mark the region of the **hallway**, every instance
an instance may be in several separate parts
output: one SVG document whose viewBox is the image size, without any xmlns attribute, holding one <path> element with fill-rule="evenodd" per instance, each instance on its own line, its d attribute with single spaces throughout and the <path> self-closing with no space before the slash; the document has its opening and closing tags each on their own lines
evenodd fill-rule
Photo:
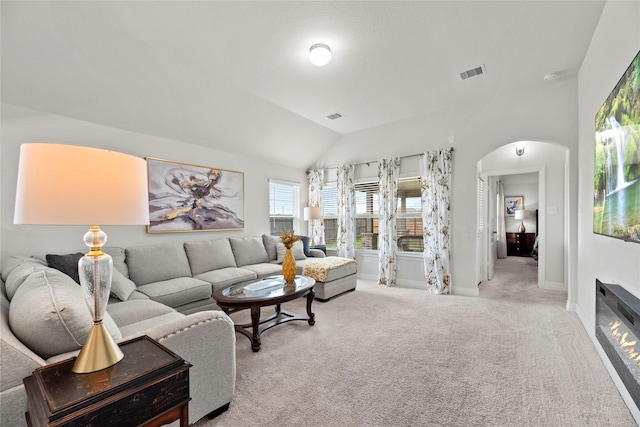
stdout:
<svg viewBox="0 0 640 427">
<path fill-rule="evenodd" d="M 494 277 L 489 281 L 482 282 L 479 287 L 480 297 L 495 299 L 502 299 L 510 301 L 537 302 L 541 304 L 556 305 L 564 309 L 567 299 L 567 293 L 563 291 L 541 289 L 537 287 L 538 275 L 538 264 L 533 258 L 529 257 L 508 256 L 506 259 L 498 259 L 494 261 Z"/>
</svg>

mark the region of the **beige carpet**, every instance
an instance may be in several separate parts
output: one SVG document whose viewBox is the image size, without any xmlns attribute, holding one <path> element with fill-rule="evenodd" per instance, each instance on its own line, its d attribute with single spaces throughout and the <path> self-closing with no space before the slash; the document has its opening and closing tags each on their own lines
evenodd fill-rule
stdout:
<svg viewBox="0 0 640 427">
<path fill-rule="evenodd" d="M 576 315 L 565 311 L 566 293 L 540 290 L 535 286 L 536 265 L 533 259 L 510 257 L 497 262 L 494 280 L 481 285 L 479 298 L 455 296 L 434 296 L 420 290 L 384 287 L 371 282 L 359 281 L 357 290 L 325 303 L 313 302 L 317 325 L 311 327 L 305 322 L 291 322 L 264 332 L 260 353 L 251 352 L 249 339 L 237 336 L 237 379 L 235 396 L 228 411 L 213 420 L 200 420 L 198 427 L 229 426 L 630 426 L 636 425 Z M 303 301 L 296 301 L 286 305 L 291 311 L 304 312 Z M 236 313 L 234 320 L 245 320 L 244 313 Z"/>
</svg>

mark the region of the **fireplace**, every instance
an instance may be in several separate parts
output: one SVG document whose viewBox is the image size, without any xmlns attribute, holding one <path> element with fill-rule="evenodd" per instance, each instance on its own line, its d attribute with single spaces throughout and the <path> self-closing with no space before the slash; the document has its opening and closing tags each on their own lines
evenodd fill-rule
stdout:
<svg viewBox="0 0 640 427">
<path fill-rule="evenodd" d="M 596 279 L 596 337 L 610 360 L 636 405 L 640 408 L 640 300 L 618 285 L 606 284 Z"/>
</svg>

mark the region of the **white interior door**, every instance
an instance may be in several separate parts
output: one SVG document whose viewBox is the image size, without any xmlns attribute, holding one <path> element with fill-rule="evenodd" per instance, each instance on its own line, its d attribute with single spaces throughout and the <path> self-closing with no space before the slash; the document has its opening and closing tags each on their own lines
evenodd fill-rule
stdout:
<svg viewBox="0 0 640 427">
<path fill-rule="evenodd" d="M 497 181 L 497 177 L 492 176 L 488 178 L 489 188 L 485 196 L 486 201 L 485 205 L 487 210 L 487 217 L 486 226 L 488 237 L 487 266 L 487 280 L 491 280 L 494 273 L 494 262 L 497 257 L 497 244 L 496 240 L 497 236 L 497 190 L 496 185 Z"/>
<path fill-rule="evenodd" d="M 484 197 L 485 191 L 485 182 L 480 176 L 477 180 L 477 223 L 476 246 L 476 251 L 477 257 L 476 261 L 477 267 L 477 284 L 487 280 L 486 265 L 485 259 L 486 255 L 485 249 L 487 246 L 486 242 L 485 225 L 486 205 Z"/>
</svg>

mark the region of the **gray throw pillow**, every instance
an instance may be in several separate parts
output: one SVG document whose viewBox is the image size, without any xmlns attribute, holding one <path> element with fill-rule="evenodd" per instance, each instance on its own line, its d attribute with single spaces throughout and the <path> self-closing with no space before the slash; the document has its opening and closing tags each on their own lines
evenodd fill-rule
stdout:
<svg viewBox="0 0 640 427">
<path fill-rule="evenodd" d="M 85 254 L 78 252 L 76 253 L 62 255 L 52 254 L 47 254 L 46 257 L 47 263 L 49 267 L 56 269 L 62 272 L 72 278 L 76 283 L 80 284 L 78 269 L 78 262 Z"/>
<path fill-rule="evenodd" d="M 112 272 L 112 277 L 111 288 L 110 292 L 113 296 L 122 301 L 128 300 L 130 296 L 137 288 L 134 282 L 133 282 L 122 274 L 120 271 L 114 268 Z"/>
<path fill-rule="evenodd" d="M 264 245 L 268 255 L 269 261 L 273 261 L 277 259 L 277 244 L 281 242 L 280 237 L 272 236 L 263 234 L 262 237 Z"/>
<path fill-rule="evenodd" d="M 38 264 L 47 268 L 47 264 L 44 258 L 40 259 L 34 257 L 28 256 L 22 256 L 16 255 L 7 257 L 2 260 L 2 280 L 6 282 L 9 275 L 13 269 L 20 265 L 27 263 L 33 263 Z"/>
<path fill-rule="evenodd" d="M 91 315 L 87 306 L 82 288 L 76 284 L 66 275 L 56 269 L 45 269 L 31 274 L 17 290 L 11 302 L 9 309 L 9 324 L 16 337 L 39 356 L 45 359 L 63 353 L 78 350 L 85 342 L 93 323 Z M 123 338 L 120 331 L 106 311 L 103 322 L 112 337 L 116 340 Z"/>
<path fill-rule="evenodd" d="M 32 273 L 48 268 L 47 266 L 34 262 L 24 262 L 11 270 L 11 271 L 7 277 L 5 284 L 5 291 L 8 299 L 11 301 L 17 290 Z"/>
<path fill-rule="evenodd" d="M 301 241 L 296 241 L 291 249 L 292 254 L 295 260 L 303 260 L 307 258 L 304 253 L 303 249 L 303 245 Z M 278 252 L 277 260 L 278 264 L 283 262 L 286 251 L 284 244 L 278 242 L 277 249 L 277 254 Z"/>
</svg>

